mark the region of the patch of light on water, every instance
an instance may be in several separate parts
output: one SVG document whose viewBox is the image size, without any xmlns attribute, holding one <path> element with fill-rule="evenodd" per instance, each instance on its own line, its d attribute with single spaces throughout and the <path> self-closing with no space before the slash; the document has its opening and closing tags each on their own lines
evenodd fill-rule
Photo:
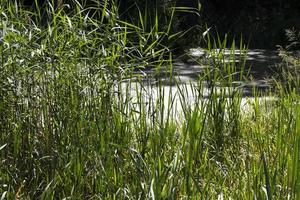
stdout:
<svg viewBox="0 0 300 200">
<path fill-rule="evenodd" d="M 131 102 L 134 104 L 139 104 L 141 100 L 146 107 L 145 111 L 146 110 L 150 112 L 153 111 L 153 108 L 157 108 L 157 103 L 164 104 L 164 115 L 171 114 L 173 119 L 178 120 L 183 117 L 184 107 L 182 107 L 186 105 L 193 109 L 195 105 L 199 105 L 199 103 L 205 104 L 209 101 L 208 97 L 210 93 L 210 88 L 203 87 L 199 93 L 199 89 L 195 83 L 177 85 L 169 86 L 163 86 L 159 87 L 151 85 L 144 85 L 138 82 L 121 82 L 121 88 L 118 88 L 118 90 L 123 92 L 123 96 L 124 95 L 130 96 Z M 248 114 L 254 111 L 254 106 L 257 102 L 260 105 L 266 105 L 271 102 L 274 102 L 277 98 L 269 96 L 265 96 L 263 97 L 242 97 L 241 99 L 240 108 L 243 113 Z M 224 91 L 229 93 L 230 88 L 222 87 L 217 87 L 214 93 L 222 92 L 222 95 L 224 95 Z M 230 95 L 226 98 L 230 99 Z M 125 94 L 127 90 L 128 94 Z M 138 107 L 134 109 L 139 109 Z"/>
</svg>

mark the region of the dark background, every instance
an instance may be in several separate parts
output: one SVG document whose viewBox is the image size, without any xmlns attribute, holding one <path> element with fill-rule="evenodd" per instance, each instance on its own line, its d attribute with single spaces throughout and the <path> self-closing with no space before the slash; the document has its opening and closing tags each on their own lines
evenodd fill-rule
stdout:
<svg viewBox="0 0 300 200">
<path fill-rule="evenodd" d="M 192 7 L 197 8 L 198 4 L 201 3 L 201 9 L 198 14 L 189 12 L 177 12 L 173 28 L 173 32 L 189 30 L 192 26 L 194 28 L 185 37 L 178 41 L 178 45 L 185 46 L 201 45 L 200 33 L 204 31 L 206 27 L 210 27 L 210 33 L 216 38 L 217 34 L 222 38 L 226 33 L 229 39 L 235 38 L 238 42 L 242 36 L 244 43 L 248 44 L 249 48 L 275 49 L 277 45 L 285 46 L 288 45 L 288 39 L 286 36 L 286 30 L 294 28 L 300 30 L 300 0 L 198 0 L 173 0 L 169 1 L 163 0 L 152 0 L 150 4 L 148 0 L 123 0 L 121 5 L 121 11 L 127 7 L 131 7 L 125 18 L 128 20 L 130 15 L 133 20 L 135 7 L 133 4 L 137 5 L 141 8 L 148 2 L 148 10 L 154 9 L 154 4 L 160 11 L 162 21 L 168 14 L 166 10 L 171 5 L 175 5 L 178 7 Z"/>
<path fill-rule="evenodd" d="M 249 48 L 275 49 L 277 44 L 284 46 L 288 44 L 285 34 L 286 29 L 294 28 L 300 30 L 300 0 L 114 0 L 110 0 L 110 3 L 115 3 L 119 8 L 119 13 L 120 19 L 139 25 L 139 12 L 144 13 L 149 17 L 146 26 L 149 30 L 153 27 L 153 19 L 156 13 L 159 15 L 160 29 L 165 29 L 170 18 L 171 12 L 171 7 L 185 7 L 196 8 L 190 12 L 184 12 L 179 9 L 174 18 L 172 29 L 172 33 L 189 31 L 182 37 L 175 41 L 176 48 L 186 48 L 190 46 L 204 45 L 200 37 L 206 27 L 210 27 L 210 33 L 214 36 L 218 35 L 222 38 L 226 33 L 230 40 L 236 37 L 237 41 L 242 37 L 245 43 L 247 43 Z M 71 5 L 75 2 L 72 0 L 56 0 L 56 6 L 66 3 Z M 27 7 L 32 7 L 34 0 L 18 0 Z M 96 3 L 91 0 L 77 0 L 86 6 L 90 6 Z M 47 0 L 39 0 L 40 6 L 44 4 Z M 201 4 L 201 11 L 197 10 L 199 3 Z M 98 4 L 103 4 L 103 0 L 99 0 Z"/>
<path fill-rule="evenodd" d="M 266 48 L 273 49 L 277 45 L 285 46 L 287 43 L 287 39 L 285 35 L 285 30 L 293 28 L 300 29 L 300 0 L 245 0 L 241 1 L 237 0 L 202 0 L 203 9 L 202 12 L 202 16 L 205 22 L 221 35 L 227 33 L 232 36 L 235 35 L 243 35 L 244 40 L 249 42 L 249 48 Z"/>
</svg>

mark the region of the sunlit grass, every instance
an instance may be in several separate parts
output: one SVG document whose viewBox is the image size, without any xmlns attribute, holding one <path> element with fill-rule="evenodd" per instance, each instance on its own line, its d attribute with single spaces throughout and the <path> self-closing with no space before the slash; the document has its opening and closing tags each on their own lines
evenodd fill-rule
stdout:
<svg viewBox="0 0 300 200">
<path fill-rule="evenodd" d="M 212 68 L 208 68 L 196 83 L 181 85 L 175 80 L 177 91 L 175 96 L 159 81 L 153 94 L 146 95 L 146 85 L 137 77 L 128 80 L 134 70 L 149 67 L 164 68 L 172 72 L 172 51 L 162 42 L 171 33 L 159 31 L 157 18 L 150 32 L 143 28 L 145 20 L 140 12 L 140 24 L 132 24 L 120 21 L 116 14 L 118 8 L 113 8 L 109 16 L 116 16 L 107 19 L 102 12 L 106 4 L 98 6 L 100 18 L 93 18 L 77 4 L 76 11 L 67 15 L 63 10 L 50 9 L 46 12 L 49 17 L 46 21 L 41 19 L 42 13 L 31 19 L 32 14 L 13 4 L 3 1 L 0 5 L 0 134 L 0 199 L 204 199 L 300 199 L 299 163 L 300 119 L 299 96 L 295 90 L 283 90 L 279 81 L 277 97 L 271 104 L 261 101 L 258 94 L 254 91 L 248 114 L 242 111 L 242 91 L 232 83 L 236 80 L 243 81 L 246 74 L 243 63 L 225 62 L 223 52 L 230 42 L 225 40 L 208 38 L 208 52 L 210 52 Z M 174 113 L 175 105 L 175 98 L 179 99 L 181 113 Z M 230 58 L 234 59 L 235 43 L 232 42 Z M 189 99 L 189 92 L 193 93 L 194 99 Z M 242 44 L 238 50 L 246 51 Z M 170 31 L 171 21 L 166 28 Z M 173 73 L 165 73 L 172 78 Z M 242 54 L 239 59 L 244 59 Z"/>
</svg>

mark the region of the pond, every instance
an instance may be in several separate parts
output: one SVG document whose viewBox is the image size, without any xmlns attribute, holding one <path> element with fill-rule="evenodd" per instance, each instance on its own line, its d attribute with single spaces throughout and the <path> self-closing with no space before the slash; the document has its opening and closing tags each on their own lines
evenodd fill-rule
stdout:
<svg viewBox="0 0 300 200">
<path fill-rule="evenodd" d="M 169 69 L 161 69 L 158 73 L 158 69 L 143 70 L 143 72 L 137 72 L 135 73 L 141 77 L 143 84 L 141 85 L 139 81 L 130 80 L 122 82 L 122 92 L 127 87 L 134 98 L 141 94 L 143 97 L 146 104 L 157 101 L 158 98 L 164 94 L 164 105 L 168 105 L 172 102 L 173 113 L 182 113 L 182 96 L 191 103 L 193 103 L 199 93 L 199 87 L 201 87 L 201 97 L 206 98 L 209 96 L 210 92 L 207 81 L 203 81 L 199 84 L 199 76 L 203 75 L 208 69 L 213 67 L 206 63 L 204 57 L 208 57 L 203 49 L 191 49 L 188 58 L 183 61 L 179 59 L 174 62 L 172 72 L 173 76 L 171 79 L 170 76 Z M 244 72 L 245 71 L 243 81 L 237 80 L 233 80 L 232 84 L 243 94 L 241 105 L 241 110 L 248 110 L 249 107 L 254 100 L 253 91 L 254 88 L 261 93 L 258 101 L 265 102 L 271 102 L 275 97 L 269 96 L 267 92 L 271 85 L 269 79 L 276 71 L 276 65 L 281 61 L 277 51 L 273 51 L 260 49 L 251 49 L 246 52 Z M 243 53 L 237 50 L 234 53 L 235 57 L 231 55 L 234 54 L 228 50 L 225 50 L 225 62 L 232 62 L 231 58 L 238 58 Z M 220 85 L 215 88 L 223 93 L 233 88 Z M 238 59 L 234 61 L 238 68 L 240 60 Z"/>
</svg>

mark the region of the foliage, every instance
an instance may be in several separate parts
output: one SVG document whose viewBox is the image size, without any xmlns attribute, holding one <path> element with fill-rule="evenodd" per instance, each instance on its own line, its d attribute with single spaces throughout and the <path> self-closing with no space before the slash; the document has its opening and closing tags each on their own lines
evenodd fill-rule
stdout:
<svg viewBox="0 0 300 200">
<path fill-rule="evenodd" d="M 41 15 L 24 10 L 9 1 L 0 1 L 0 53 L 0 189 L 1 199 L 183 199 L 299 199 L 300 195 L 299 153 L 300 135 L 300 116 L 299 97 L 296 92 L 281 93 L 271 102 L 260 100 L 254 88 L 254 99 L 245 113 L 241 108 L 243 99 L 241 90 L 234 84 L 235 80 L 242 81 L 244 77 L 243 65 L 237 65 L 233 62 L 224 62 L 224 49 L 228 46 L 227 41 L 209 39 L 207 50 L 211 55 L 214 65 L 206 71 L 196 84 L 191 85 L 191 91 L 196 98 L 190 100 L 187 85 L 176 85 L 178 102 L 182 108 L 182 114 L 174 113 L 175 101 L 172 91 L 167 91 L 160 81 L 155 92 L 147 95 L 146 85 L 133 70 L 151 65 L 158 71 L 162 68 L 170 72 L 165 75 L 176 83 L 177 79 L 172 79 L 172 56 L 167 47 L 160 44 L 161 38 L 167 33 L 155 30 L 156 22 L 149 32 L 134 24 L 118 19 L 117 14 L 105 20 L 103 10 L 99 11 L 101 18 L 97 19 L 93 18 L 77 4 L 75 13 L 66 14 L 62 8 L 46 9 L 48 17 L 46 24 L 41 23 Z M 230 56 L 234 60 L 235 43 L 232 43 Z M 243 63 L 243 55 L 237 58 Z M 128 35 L 134 35 L 134 41 Z M 242 45 L 239 50 L 245 51 Z M 164 61 L 167 54 L 170 58 Z M 152 60 L 153 56 L 160 58 Z M 205 88 L 210 89 L 207 94 Z"/>
<path fill-rule="evenodd" d="M 284 83 L 283 86 L 284 90 L 288 92 L 293 91 L 297 92 L 299 95 L 300 78 L 299 80 L 300 74 L 300 52 L 299 48 L 300 36 L 300 32 L 294 29 L 289 29 L 287 30 L 286 31 L 286 36 L 289 43 L 285 48 L 278 46 L 279 56 L 281 57 L 282 61 L 282 62 L 278 64 L 277 69 L 277 77 Z"/>
</svg>

